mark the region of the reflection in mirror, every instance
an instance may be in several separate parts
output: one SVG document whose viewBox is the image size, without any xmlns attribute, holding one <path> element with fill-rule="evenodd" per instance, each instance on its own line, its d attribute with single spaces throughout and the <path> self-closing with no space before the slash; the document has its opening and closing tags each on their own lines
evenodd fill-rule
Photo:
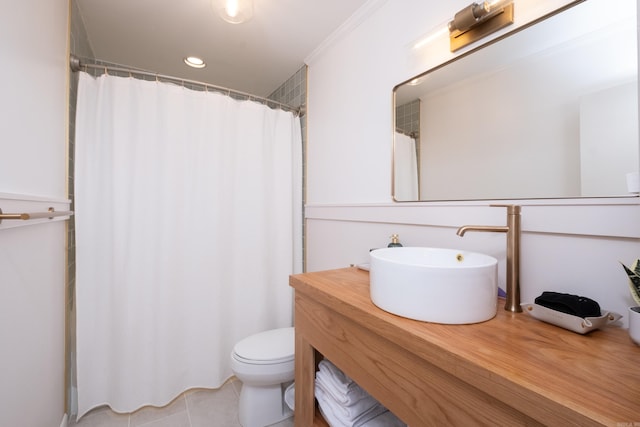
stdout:
<svg viewBox="0 0 640 427">
<path fill-rule="evenodd" d="M 395 88 L 394 195 L 396 201 L 599 197 L 628 196 L 626 174 L 637 171 L 640 160 L 638 137 L 637 25 L 635 0 L 618 0 L 613 4 L 605 0 L 588 0 L 478 50 L 462 55 L 448 63 Z M 404 134 L 415 133 L 413 158 L 418 169 L 414 173 Z M 406 126 L 405 111 L 418 110 L 410 126 Z"/>
<path fill-rule="evenodd" d="M 395 113 L 396 127 L 394 138 L 394 194 L 397 200 L 417 200 L 419 197 L 419 170 L 418 172 L 420 142 L 419 138 L 420 124 L 420 100 L 413 101 L 396 107 Z"/>
</svg>

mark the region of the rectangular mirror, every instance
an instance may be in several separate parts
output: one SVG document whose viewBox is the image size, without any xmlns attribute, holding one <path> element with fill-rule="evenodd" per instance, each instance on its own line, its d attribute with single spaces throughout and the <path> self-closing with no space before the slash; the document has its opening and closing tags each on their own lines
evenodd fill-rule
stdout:
<svg viewBox="0 0 640 427">
<path fill-rule="evenodd" d="M 638 196 L 628 192 L 626 173 L 638 172 L 640 160 L 638 133 L 638 98 L 637 75 L 638 61 L 636 0 L 585 0 L 563 11 L 457 57 L 394 88 L 395 111 L 394 164 L 394 201 L 425 201 Z"/>
</svg>

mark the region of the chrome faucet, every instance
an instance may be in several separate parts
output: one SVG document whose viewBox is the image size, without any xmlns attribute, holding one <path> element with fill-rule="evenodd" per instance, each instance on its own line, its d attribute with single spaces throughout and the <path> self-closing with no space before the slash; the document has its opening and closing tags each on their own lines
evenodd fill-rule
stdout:
<svg viewBox="0 0 640 427">
<path fill-rule="evenodd" d="M 522 312 L 520 301 L 519 266 L 520 262 L 520 246 L 521 224 L 521 207 L 517 205 L 489 205 L 493 207 L 507 207 L 507 226 L 486 226 L 466 225 L 458 228 L 456 235 L 463 237 L 466 231 L 497 232 L 502 232 L 506 233 L 507 240 L 506 281 L 506 299 L 505 310 L 513 312 Z"/>
</svg>

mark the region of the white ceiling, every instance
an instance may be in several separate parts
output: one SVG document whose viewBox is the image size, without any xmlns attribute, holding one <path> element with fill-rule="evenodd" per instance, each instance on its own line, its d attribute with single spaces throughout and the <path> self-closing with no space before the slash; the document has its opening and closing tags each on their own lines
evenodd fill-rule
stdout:
<svg viewBox="0 0 640 427">
<path fill-rule="evenodd" d="M 187 79 L 201 81 L 261 96 L 268 96 L 304 64 L 304 59 L 309 55 L 368 0 L 254 0 L 254 18 L 248 22 L 236 25 L 229 24 L 216 15 L 210 0 L 75 0 L 83 20 L 94 55 L 98 59 Z M 194 69 L 186 66 L 182 60 L 187 56 L 199 56 L 207 62 L 205 69 Z"/>
</svg>

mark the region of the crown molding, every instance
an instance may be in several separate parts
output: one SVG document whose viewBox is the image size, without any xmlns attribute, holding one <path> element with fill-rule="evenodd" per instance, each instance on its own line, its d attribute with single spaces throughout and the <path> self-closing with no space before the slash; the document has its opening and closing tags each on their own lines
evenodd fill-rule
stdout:
<svg viewBox="0 0 640 427">
<path fill-rule="evenodd" d="M 355 29 L 387 2 L 387 0 L 369 0 L 362 6 L 333 32 L 304 59 L 304 62 L 309 66 L 329 48 Z"/>
</svg>

